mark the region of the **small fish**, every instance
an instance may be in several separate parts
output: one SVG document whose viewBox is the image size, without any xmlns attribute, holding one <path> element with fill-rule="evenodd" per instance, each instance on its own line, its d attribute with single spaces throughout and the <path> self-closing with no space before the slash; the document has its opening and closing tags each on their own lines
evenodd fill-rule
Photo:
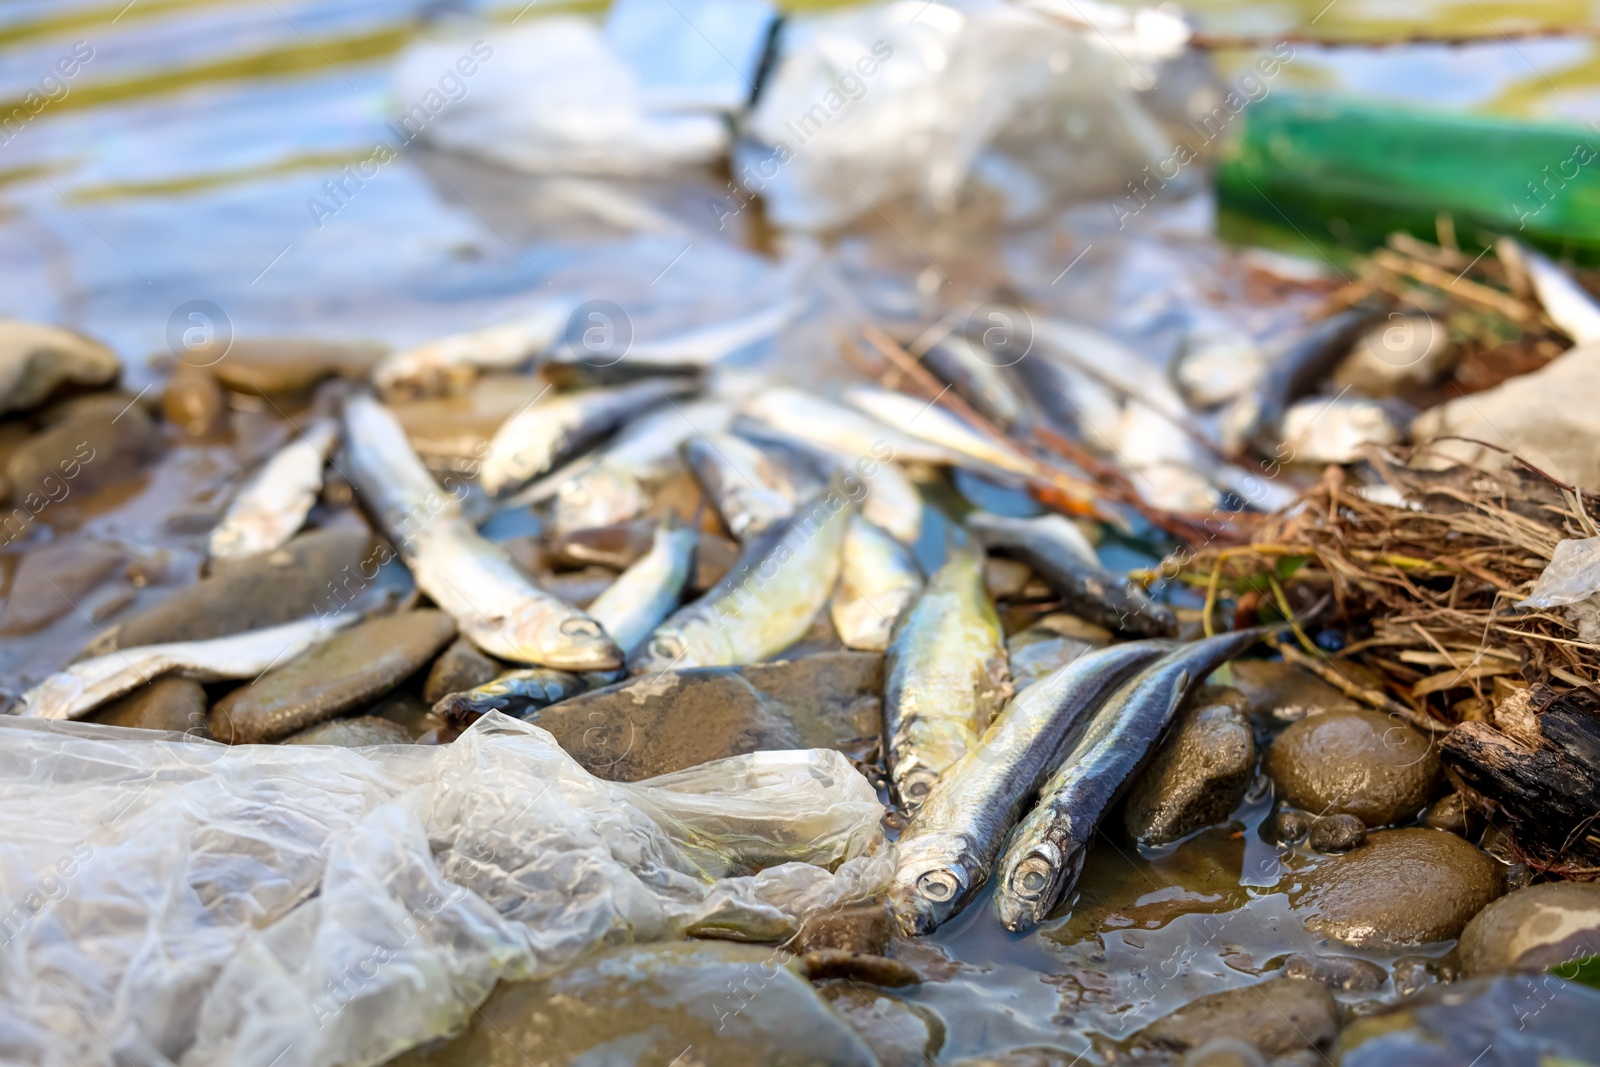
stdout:
<svg viewBox="0 0 1600 1067">
<path fill-rule="evenodd" d="M 338 440 L 337 423 L 320 419 L 313 421 L 299 437 L 278 451 L 242 485 L 208 540 L 208 552 L 212 559 L 241 557 L 269 551 L 282 545 L 299 530 L 322 488 L 325 462 Z"/>
<path fill-rule="evenodd" d="M 846 389 L 846 400 L 859 409 L 906 433 L 943 446 L 960 457 L 955 465 L 968 466 L 977 465 L 1024 477 L 1039 477 L 1042 466 L 1038 461 L 1022 453 L 1007 441 L 980 432 L 961 419 L 939 406 L 902 393 L 875 387 L 857 386 Z"/>
<path fill-rule="evenodd" d="M 75 663 L 52 675 L 22 696 L 21 716 L 59 720 L 80 718 L 103 704 L 164 674 L 179 672 L 203 682 L 256 677 L 277 664 L 289 661 L 359 619 L 359 612 L 346 612 L 213 639 L 142 646 L 120 650 Z"/>
<path fill-rule="evenodd" d="M 888 896 L 898 925 L 907 936 L 928 934 L 959 911 L 985 885 L 1008 832 L 1057 762 L 1074 727 L 1133 673 L 1172 647 L 1169 641 L 1145 641 L 1121 644 L 1083 654 L 1023 690 L 1001 711 L 978 745 L 942 776 L 897 846 L 897 868 Z"/>
<path fill-rule="evenodd" d="M 620 363 L 707 367 L 725 357 L 776 336 L 794 315 L 797 304 L 792 300 L 785 300 L 731 320 L 696 327 L 657 338 L 632 337 L 616 361 Z M 557 352 L 557 361 L 596 361 L 588 352 L 569 350 Z"/>
<path fill-rule="evenodd" d="M 1026 422 L 1026 408 L 999 364 L 1007 361 L 992 356 L 961 334 L 952 334 L 929 347 L 921 357 L 921 362 L 977 411 L 1007 432 Z"/>
<path fill-rule="evenodd" d="M 480 484 L 489 496 L 499 497 L 550 471 L 559 463 L 599 440 L 633 415 L 696 390 L 696 384 L 679 378 L 654 378 L 628 385 L 581 391 L 538 401 L 502 423 L 492 438 L 480 474 Z"/>
<path fill-rule="evenodd" d="M 1032 929 L 1056 907 L 1077 881 L 1087 850 L 1102 819 L 1150 754 L 1193 687 L 1221 665 L 1249 648 L 1269 631 L 1257 627 L 1199 640 L 1172 650 L 1125 685 L 1098 710 L 1050 780 L 1042 788 L 1038 804 L 1011 834 L 997 871 L 996 905 L 1003 925 L 1016 933 Z"/>
<path fill-rule="evenodd" d="M 507 671 L 491 681 L 473 689 L 448 694 L 435 703 L 433 710 L 443 717 L 449 729 L 460 730 L 487 712 L 497 711 L 517 719 L 528 719 L 532 713 L 586 691 L 590 688 L 588 681 L 576 674 L 544 668 Z"/>
<path fill-rule="evenodd" d="M 1283 440 L 1289 451 L 1280 458 L 1287 462 L 1322 464 L 1346 464 L 1360 459 L 1364 446 L 1373 444 L 1385 446 L 1399 444 L 1414 413 L 1398 401 L 1378 401 L 1352 395 L 1330 397 L 1312 397 L 1294 403 L 1286 412 L 1283 422 Z"/>
<path fill-rule="evenodd" d="M 763 660 L 799 640 L 830 597 L 841 567 L 841 548 L 854 507 L 842 488 L 833 486 L 751 541 L 733 568 L 705 596 L 674 613 L 649 638 L 631 668 L 632 674 L 702 666 L 738 666 Z"/>
<path fill-rule="evenodd" d="M 1220 428 L 1225 449 L 1236 454 L 1253 447 L 1265 455 L 1283 455 L 1282 431 L 1285 416 L 1292 401 L 1312 390 L 1350 350 L 1353 344 L 1381 318 L 1370 308 L 1356 307 L 1335 314 L 1312 325 L 1284 351 L 1271 359 L 1254 386 L 1225 409 Z"/>
<path fill-rule="evenodd" d="M 657 529 L 651 549 L 625 571 L 589 605 L 588 612 L 606 631 L 626 655 L 641 643 L 681 602 L 684 587 L 692 572 L 698 533 L 692 529 L 663 522 Z"/>
<path fill-rule="evenodd" d="M 1553 322 L 1578 345 L 1600 340 L 1600 305 L 1590 293 L 1575 282 L 1569 274 L 1546 256 L 1508 237 L 1501 239 L 1497 246 L 1501 258 L 1518 263 L 1527 275 L 1538 301 Z"/>
<path fill-rule="evenodd" d="M 1062 599 L 1065 610 L 1085 620 L 1109 629 L 1151 637 L 1169 636 L 1177 632 L 1177 620 L 1172 610 L 1151 600 L 1137 585 L 1102 567 L 1089 543 L 1071 522 L 1058 514 L 1029 519 L 1009 518 L 978 512 L 968 517 L 967 525 L 986 546 L 1003 550 L 1028 564 Z"/>
<path fill-rule="evenodd" d="M 462 391 L 484 371 L 514 370 L 534 357 L 545 353 L 559 340 L 577 303 L 574 298 L 554 297 L 536 304 L 527 314 L 512 321 L 445 337 L 386 356 L 372 371 L 372 381 L 385 396 L 429 396 Z"/>
<path fill-rule="evenodd" d="M 853 518 L 845 539 L 839 584 L 830 602 L 830 613 L 834 627 L 846 647 L 859 650 L 882 652 L 888 648 L 895 624 L 923 590 L 922 574 L 908 548 L 859 514 Z"/>
<path fill-rule="evenodd" d="M 1002 630 L 982 577 L 981 554 L 969 547 L 953 551 L 945 564 L 935 572 L 893 639 L 887 654 L 884 710 L 887 762 L 896 795 L 906 812 L 916 812 L 943 774 L 976 746 L 981 735 L 1012 693 Z"/>
<path fill-rule="evenodd" d="M 758 446 L 730 434 L 691 437 L 683 446 L 684 459 L 715 505 L 730 533 L 742 543 L 792 514 L 795 506 L 792 487 L 777 463 Z"/>
<path fill-rule="evenodd" d="M 831 402 L 799 389 L 784 387 L 775 387 L 760 391 L 747 400 L 742 409 L 744 413 L 778 431 L 853 457 L 888 454 L 899 462 L 920 462 L 943 466 L 958 465 L 962 457 L 951 449 L 894 428 L 871 416 Z"/>
<path fill-rule="evenodd" d="M 488 654 L 507 660 L 570 670 L 610 670 L 622 666 L 622 654 L 592 618 L 537 587 L 517 569 L 502 547 L 483 539 L 462 514 L 458 497 L 444 495 L 417 457 L 393 413 L 369 396 L 354 396 L 346 404 L 345 415 L 351 478 L 356 488 L 413 573 L 418 587 L 455 619 L 463 635 Z"/>
</svg>

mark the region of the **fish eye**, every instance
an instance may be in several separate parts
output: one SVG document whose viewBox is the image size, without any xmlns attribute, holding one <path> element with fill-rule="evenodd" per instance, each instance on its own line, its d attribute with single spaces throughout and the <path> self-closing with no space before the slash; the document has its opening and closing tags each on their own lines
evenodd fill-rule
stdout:
<svg viewBox="0 0 1600 1067">
<path fill-rule="evenodd" d="M 1036 856 L 1026 859 L 1018 870 L 1015 880 L 1015 888 L 1019 895 L 1032 899 L 1040 898 L 1047 890 L 1051 882 L 1051 874 L 1048 863 L 1045 859 Z"/>
<path fill-rule="evenodd" d="M 662 635 L 652 641 L 650 647 L 651 651 L 654 656 L 666 658 L 674 658 L 679 655 L 682 650 L 682 640 L 675 635 Z"/>
<path fill-rule="evenodd" d="M 928 872 L 920 877 L 917 883 L 918 891 L 926 898 L 937 903 L 943 903 L 953 899 L 959 888 L 958 881 L 950 872 L 939 870 Z"/>
<path fill-rule="evenodd" d="M 578 637 L 595 638 L 601 636 L 601 629 L 598 623 L 590 619 L 573 617 L 565 620 L 561 624 L 559 629 L 562 634 L 569 637 Z"/>
</svg>

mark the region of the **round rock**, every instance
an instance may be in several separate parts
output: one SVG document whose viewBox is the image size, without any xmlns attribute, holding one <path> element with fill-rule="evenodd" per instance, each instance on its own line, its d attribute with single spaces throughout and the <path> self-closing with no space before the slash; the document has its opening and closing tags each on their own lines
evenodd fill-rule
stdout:
<svg viewBox="0 0 1600 1067">
<path fill-rule="evenodd" d="M 376 700 L 426 665 L 455 635 L 455 624 L 447 614 L 436 610 L 420 610 L 370 620 L 338 634 L 294 660 L 222 698 L 210 712 L 210 730 L 217 740 L 233 744 L 271 743 Z"/>
<path fill-rule="evenodd" d="M 170 675 L 155 680 L 108 704 L 85 717 L 89 721 L 115 726 L 186 733 L 191 737 L 207 738 L 206 724 L 207 700 L 203 685 L 191 679 Z"/>
<path fill-rule="evenodd" d="M 120 360 L 107 346 L 81 334 L 53 325 L 6 319 L 0 321 L 0 413 L 35 407 L 44 401 L 60 386 L 66 383 L 88 386 L 104 386 L 115 380 L 121 372 Z"/>
<path fill-rule="evenodd" d="M 1158 845 L 1175 841 L 1198 829 L 1227 819 L 1244 795 L 1254 771 L 1256 751 L 1242 695 L 1233 690 L 1207 687 L 1195 695 L 1145 772 L 1136 781 L 1125 806 L 1124 825 L 1130 837 L 1145 845 Z"/>
<path fill-rule="evenodd" d="M 407 745 L 412 743 L 411 733 L 397 723 L 373 716 L 356 716 L 328 721 L 301 731 L 279 743 L 289 745 L 321 745 L 352 748 L 380 745 Z"/>
<path fill-rule="evenodd" d="M 1361 820 L 1352 815 L 1335 814 L 1317 818 L 1312 824 L 1308 836 L 1308 843 L 1312 849 L 1325 853 L 1340 853 L 1347 852 L 1361 845 L 1365 838 L 1366 829 Z"/>
<path fill-rule="evenodd" d="M 423 701 L 431 706 L 448 694 L 474 689 L 495 679 L 504 669 L 501 665 L 480 651 L 468 641 L 457 638 L 435 662 L 424 684 L 422 695 Z"/>
<path fill-rule="evenodd" d="M 324 379 L 337 376 L 353 380 L 365 379 L 386 350 L 383 346 L 355 343 L 343 343 L 291 338 L 236 339 L 224 355 L 206 368 L 226 387 L 235 391 L 265 395 L 303 393 Z M 190 357 L 191 365 L 206 363 L 204 353 Z"/>
<path fill-rule="evenodd" d="M 1356 816 L 1369 826 L 1385 826 L 1415 814 L 1426 802 L 1441 777 L 1440 761 L 1429 740 L 1416 730 L 1375 710 L 1344 709 L 1311 716 L 1290 726 L 1270 746 L 1265 767 L 1286 800 L 1295 806 L 1319 814 L 1341 813 Z"/>
<path fill-rule="evenodd" d="M 1241 1040 L 1265 1056 L 1276 1056 L 1319 1047 L 1332 1039 L 1339 1029 L 1338 1009 L 1332 996 L 1322 984 L 1289 978 L 1277 978 L 1258 984 L 1203 996 L 1150 1024 L 1132 1039 L 1134 1046 L 1185 1052 L 1221 1039 Z"/>
<path fill-rule="evenodd" d="M 1499 866 L 1485 853 L 1452 834 L 1434 830 L 1415 828 L 1375 833 L 1364 846 L 1322 864 L 1310 872 L 1292 906 L 1309 930 L 1355 945 L 1414 945 L 1457 937 L 1470 919 L 1503 891 Z"/>
<path fill-rule="evenodd" d="M 1600 954 L 1600 883 L 1551 882 L 1519 888 L 1487 906 L 1469 922 L 1461 936 L 1459 948 L 1464 974 L 1474 976 L 1510 969 L 1549 969 L 1582 958 Z"/>
</svg>

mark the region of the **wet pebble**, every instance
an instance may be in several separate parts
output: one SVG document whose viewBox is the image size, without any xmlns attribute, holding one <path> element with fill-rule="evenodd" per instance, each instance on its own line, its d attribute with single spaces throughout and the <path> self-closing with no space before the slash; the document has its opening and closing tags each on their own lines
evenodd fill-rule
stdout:
<svg viewBox="0 0 1600 1067">
<path fill-rule="evenodd" d="M 169 675 L 155 680 L 89 714 L 84 720 L 107 725 L 185 733 L 192 737 L 203 739 L 209 737 L 207 726 L 207 697 L 203 686 L 192 679 Z"/>
<path fill-rule="evenodd" d="M 1181 1067 L 1266 1067 L 1266 1061 L 1253 1046 L 1236 1038 L 1223 1037 L 1211 1040 L 1190 1050 L 1180 1061 Z"/>
<path fill-rule="evenodd" d="M 1369 826 L 1384 826 L 1414 815 L 1426 802 L 1441 778 L 1440 760 L 1429 740 L 1415 729 L 1379 712 L 1363 708 L 1325 712 L 1292 724 L 1271 745 L 1264 765 L 1286 800 L 1297 807 L 1322 814 L 1341 813 L 1356 816 Z"/>
<path fill-rule="evenodd" d="M 550 557 L 557 564 L 573 567 L 598 565 L 621 571 L 642 557 L 652 546 L 658 524 L 655 519 L 646 518 L 618 524 L 574 530 L 555 537 L 550 547 Z"/>
<path fill-rule="evenodd" d="M 1423 815 L 1420 823 L 1426 827 L 1447 831 L 1465 837 L 1470 836 L 1470 829 L 1482 823 L 1475 810 L 1462 793 L 1453 792 L 1430 805 Z"/>
<path fill-rule="evenodd" d="M 1488 905 L 1471 920 L 1461 934 L 1459 949 L 1463 973 L 1471 977 L 1512 969 L 1549 969 L 1588 956 L 1600 955 L 1600 884 L 1567 881 L 1537 884 L 1518 889 Z"/>
<path fill-rule="evenodd" d="M 222 391 L 214 376 L 207 370 L 180 364 L 168 379 L 161 396 L 161 410 L 164 421 L 191 437 L 203 437 L 219 426 L 226 411 L 226 401 Z"/>
<path fill-rule="evenodd" d="M 1375 991 L 1383 986 L 1389 977 L 1381 966 L 1366 960 L 1348 956 L 1295 953 L 1284 959 L 1283 970 L 1285 977 L 1319 982 L 1333 992 L 1364 993 Z"/>
<path fill-rule="evenodd" d="M 1230 665 L 1231 685 L 1245 695 L 1248 713 L 1254 718 L 1266 721 L 1292 722 L 1323 711 L 1360 707 L 1341 692 L 1302 668 L 1281 661 L 1239 660 Z"/>
<path fill-rule="evenodd" d="M 985 558 L 983 566 L 983 579 L 987 590 L 992 598 L 997 600 L 1012 599 L 1020 596 L 1033 577 L 1031 569 L 1025 563 L 1001 557 L 990 556 Z"/>
<path fill-rule="evenodd" d="M 423 686 L 422 699 L 430 707 L 448 694 L 469 690 L 490 682 L 506 668 L 479 650 L 464 638 L 457 638 L 435 661 Z"/>
<path fill-rule="evenodd" d="M 832 979 L 841 979 L 888 987 L 900 987 L 919 983 L 921 979 L 916 970 L 903 962 L 880 955 L 833 948 L 823 948 L 806 952 L 801 958 L 801 971 L 814 982 Z"/>
<path fill-rule="evenodd" d="M 1255 769 L 1255 746 L 1242 695 L 1234 690 L 1206 686 L 1195 693 L 1153 759 L 1132 788 L 1125 809 L 1124 824 L 1129 837 L 1147 846 L 1173 842 L 1200 828 L 1226 820 L 1239 803 L 1249 785 Z"/>
<path fill-rule="evenodd" d="M 1311 820 L 1306 814 L 1292 809 L 1281 809 L 1273 816 L 1273 839 L 1280 844 L 1293 845 L 1306 838 L 1309 832 Z"/>
<path fill-rule="evenodd" d="M 375 700 L 424 667 L 455 634 L 455 623 L 444 612 L 428 609 L 372 619 L 340 633 L 296 659 L 223 697 L 211 710 L 209 721 L 213 737 L 230 744 L 271 743 Z"/>
<path fill-rule="evenodd" d="M 1455 974 L 1442 971 L 1438 962 L 1430 958 L 1418 956 L 1404 956 L 1395 960 L 1391 968 L 1391 974 L 1395 996 L 1402 998 L 1410 997 L 1430 985 L 1442 981 L 1453 980 Z"/>
<path fill-rule="evenodd" d="M 160 433 L 143 407 L 133 397 L 108 393 L 70 405 L 56 423 L 30 437 L 9 456 L 5 473 L 12 490 L 11 502 L 26 507 L 33 515 L 74 495 L 88 495 L 102 488 L 127 481 L 161 451 Z"/>
<path fill-rule="evenodd" d="M 1362 844 L 1366 835 L 1366 825 L 1358 818 L 1344 813 L 1318 817 L 1312 823 L 1307 837 L 1309 846 L 1316 851 L 1326 853 L 1341 853 L 1348 852 Z"/>
<path fill-rule="evenodd" d="M 69 383 L 81 386 L 104 386 L 114 381 L 121 372 L 120 360 L 107 346 L 81 334 L 53 325 L 8 319 L 0 321 L 0 413 L 30 409 L 44 402 L 61 386 Z"/>
<path fill-rule="evenodd" d="M 889 909 L 881 904 L 816 910 L 803 919 L 793 947 L 799 953 L 830 949 L 881 955 L 886 952 L 893 928 Z"/>
<path fill-rule="evenodd" d="M 0 616 L 0 633 L 8 635 L 30 633 L 81 607 L 81 601 L 110 577 L 126 560 L 126 554 L 116 546 L 100 542 L 69 540 L 43 546 L 29 552 L 19 561 Z"/>
<path fill-rule="evenodd" d="M 273 396 L 304 393 L 325 379 L 339 376 L 350 380 L 365 380 L 385 351 L 384 346 L 291 338 L 235 339 L 224 356 L 207 367 L 224 386 L 237 392 Z M 190 357 L 193 364 L 206 363 L 205 353 Z"/>
<path fill-rule="evenodd" d="M 1305 875 L 1304 887 L 1292 905 L 1309 930 L 1355 945 L 1412 945 L 1457 937 L 1470 918 L 1503 891 L 1499 866 L 1482 851 L 1455 836 L 1435 830 L 1414 828 L 1377 832 L 1361 847 L 1325 862 Z"/>
<path fill-rule="evenodd" d="M 922 1067 L 934 1061 L 943 1040 L 943 1027 L 934 1014 L 879 989 L 865 988 L 846 982 L 834 982 L 822 987 L 819 992 L 835 1012 L 851 1026 L 872 1049 L 881 1067 Z"/>
<path fill-rule="evenodd" d="M 290 745 L 323 745 L 352 748 L 380 745 L 407 745 L 412 743 L 412 734 L 403 727 L 387 719 L 371 716 L 356 716 L 323 722 L 285 738 L 279 743 Z"/>
<path fill-rule="evenodd" d="M 536 401 L 548 386 L 535 377 L 527 375 L 489 375 L 477 380 L 468 391 L 459 395 L 396 403 L 389 406 L 415 449 L 421 456 L 459 462 L 482 458 L 495 431 L 505 420 Z"/>
<path fill-rule="evenodd" d="M 1220 1039 L 1240 1040 L 1269 1057 L 1322 1046 L 1336 1035 L 1339 1027 L 1336 1003 L 1326 988 L 1319 983 L 1279 977 L 1263 983 L 1203 996 L 1148 1025 L 1133 1040 L 1133 1046 L 1185 1052 Z"/>
<path fill-rule="evenodd" d="M 738 560 L 740 549 L 736 542 L 718 535 L 703 532 L 698 539 L 695 556 L 695 569 L 689 584 L 689 592 L 702 593 L 716 585 L 732 568 Z"/>
</svg>

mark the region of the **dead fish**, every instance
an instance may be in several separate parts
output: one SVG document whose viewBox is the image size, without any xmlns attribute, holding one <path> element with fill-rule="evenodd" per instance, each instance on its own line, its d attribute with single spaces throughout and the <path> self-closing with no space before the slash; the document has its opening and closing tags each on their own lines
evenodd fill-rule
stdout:
<svg viewBox="0 0 1600 1067">
<path fill-rule="evenodd" d="M 502 423 L 492 438 L 480 473 L 480 483 L 487 494 L 498 497 L 518 488 L 610 433 L 629 417 L 694 391 L 696 385 L 678 378 L 655 378 L 628 385 L 565 394 L 536 402 Z"/>
<path fill-rule="evenodd" d="M 920 462 L 943 466 L 957 465 L 963 457 L 951 449 L 890 426 L 879 419 L 823 399 L 800 389 L 776 387 L 760 391 L 746 401 L 742 409 L 744 413 L 778 431 L 852 457 L 889 455 L 899 462 Z"/>
<path fill-rule="evenodd" d="M 1089 846 L 1102 819 L 1148 757 L 1192 688 L 1219 666 L 1248 649 L 1269 631 L 1256 627 L 1204 639 L 1173 649 L 1121 688 L 1099 709 L 1041 792 L 1039 803 L 1012 833 L 998 866 L 995 901 L 1003 925 L 1016 933 L 1031 929 L 1045 918 L 1075 885 Z"/>
<path fill-rule="evenodd" d="M 842 488 L 835 485 L 748 543 L 734 568 L 700 599 L 676 612 L 651 634 L 631 668 L 633 674 L 701 666 L 735 666 L 761 661 L 799 640 L 827 601 L 838 579 L 843 542 L 854 507 Z"/>
<path fill-rule="evenodd" d="M 887 650 L 895 624 L 923 590 L 923 575 L 908 549 L 859 513 L 853 518 L 845 539 L 839 583 L 830 602 L 831 619 L 840 639 L 848 648 L 881 652 Z"/>
<path fill-rule="evenodd" d="M 668 521 L 658 526 L 651 550 L 629 567 L 588 606 L 589 615 L 601 624 L 625 655 L 639 645 L 680 604 L 684 588 L 692 572 L 696 547 L 699 539 L 697 531 Z"/>
<path fill-rule="evenodd" d="M 743 542 L 792 514 L 795 506 L 792 487 L 776 462 L 759 447 L 744 439 L 728 434 L 691 437 L 683 447 L 684 457 L 690 469 L 715 505 L 729 531 L 738 541 Z"/>
<path fill-rule="evenodd" d="M 1320 464 L 1342 464 L 1357 461 L 1367 445 L 1389 446 L 1399 443 L 1414 413 L 1398 402 L 1382 402 L 1352 395 L 1331 397 L 1313 397 L 1297 402 L 1288 409 L 1283 421 L 1283 439 L 1289 453 L 1280 457 L 1286 461 Z"/>
<path fill-rule="evenodd" d="M 962 909 L 987 881 L 1008 832 L 1058 761 L 1064 744 L 1078 723 L 1136 671 L 1172 647 L 1169 641 L 1144 641 L 1116 645 L 1087 653 L 1050 673 L 1017 695 L 1000 713 L 977 746 L 941 777 L 897 846 L 897 868 L 888 896 L 898 925 L 907 936 L 928 934 Z"/>
<path fill-rule="evenodd" d="M 887 655 L 884 712 L 887 762 L 896 795 L 905 811 L 915 813 L 943 774 L 977 745 L 980 736 L 1012 693 L 1001 627 L 983 581 L 980 553 L 970 547 L 955 550 L 934 575 L 896 633 Z"/>
<path fill-rule="evenodd" d="M 255 677 L 276 665 L 294 658 L 357 620 L 360 613 L 346 612 L 337 615 L 318 617 L 215 639 L 142 646 L 116 651 L 76 663 L 50 676 L 22 696 L 21 716 L 59 720 L 80 718 L 102 704 L 165 674 L 179 672 L 203 682 Z"/>
<path fill-rule="evenodd" d="M 609 670 L 622 666 L 621 652 L 591 617 L 538 588 L 516 568 L 502 547 L 483 539 L 461 513 L 458 495 L 445 496 L 418 459 L 393 414 L 371 397 L 355 396 L 346 403 L 345 414 L 351 479 L 415 576 L 417 586 L 455 619 L 463 635 L 485 652 L 505 660 L 571 670 Z"/>
<path fill-rule="evenodd" d="M 525 314 L 512 321 L 445 337 L 387 355 L 372 371 L 372 381 L 387 396 L 428 396 L 463 390 L 484 371 L 514 370 L 536 356 L 546 353 L 560 338 L 578 301 L 569 297 L 553 297 L 538 303 Z"/>
<path fill-rule="evenodd" d="M 996 359 L 962 334 L 952 334 L 929 347 L 921 357 L 921 362 L 978 412 L 1004 430 L 1010 431 L 1026 422 L 1026 408 Z"/>
<path fill-rule="evenodd" d="M 1531 283 L 1535 296 L 1552 321 L 1578 345 L 1600 340 L 1600 303 L 1559 266 L 1543 254 L 1509 237 L 1500 238 L 1497 248 L 1501 258 L 1519 264 Z"/>
<path fill-rule="evenodd" d="M 1252 389 L 1235 400 L 1223 413 L 1221 428 L 1223 444 L 1228 451 L 1238 453 L 1253 447 L 1265 455 L 1281 456 L 1283 421 L 1291 402 L 1314 388 L 1325 377 L 1358 339 L 1380 319 L 1371 308 L 1356 307 L 1334 314 L 1312 325 L 1283 352 L 1270 359 L 1268 365 Z"/>
<path fill-rule="evenodd" d="M 1177 632 L 1177 619 L 1170 609 L 1151 600 L 1141 588 L 1101 566 L 1092 548 L 1069 520 L 1056 514 L 1030 519 L 1009 518 L 978 512 L 968 517 L 967 525 L 986 546 L 999 549 L 1024 561 L 1063 598 L 1063 609 L 1087 621 L 1113 630 L 1153 637 L 1169 636 Z"/>
<path fill-rule="evenodd" d="M 875 387 L 857 386 L 846 389 L 845 396 L 849 403 L 903 432 L 940 445 L 959 456 L 955 465 L 977 465 L 1024 477 L 1037 477 L 1042 465 L 1006 441 L 980 432 L 947 410 L 909 395 Z"/>
<path fill-rule="evenodd" d="M 708 366 L 729 355 L 776 336 L 792 317 L 796 309 L 796 301 L 787 300 L 759 309 L 735 319 L 699 326 L 655 339 L 632 337 L 619 355 L 607 353 L 608 359 L 615 355 L 618 363 Z M 599 362 L 590 353 L 570 348 L 557 354 L 558 361 Z"/>
<path fill-rule="evenodd" d="M 435 703 L 433 710 L 443 717 L 448 727 L 458 731 L 484 714 L 496 711 L 518 719 L 526 719 L 539 710 L 587 691 L 590 687 L 588 681 L 576 674 L 544 668 L 533 668 L 503 673 L 492 681 L 473 689 L 448 694 Z"/>
<path fill-rule="evenodd" d="M 219 525 L 212 531 L 207 545 L 212 559 L 241 557 L 269 551 L 282 545 L 299 530 L 322 488 L 325 463 L 339 436 L 336 422 L 320 419 L 313 421 L 300 436 L 276 452 L 257 472 L 247 479 L 229 505 Z"/>
</svg>

